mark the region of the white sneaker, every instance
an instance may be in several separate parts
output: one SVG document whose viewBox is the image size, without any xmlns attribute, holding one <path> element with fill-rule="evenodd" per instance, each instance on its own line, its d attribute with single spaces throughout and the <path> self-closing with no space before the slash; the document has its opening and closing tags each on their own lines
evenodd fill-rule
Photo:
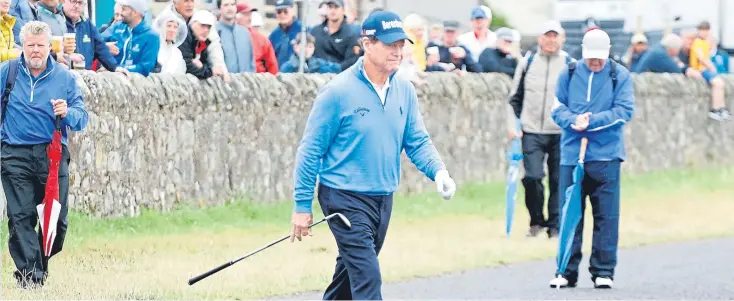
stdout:
<svg viewBox="0 0 734 301">
<path fill-rule="evenodd" d="M 573 284 L 569 285 L 570 284 L 568 280 L 565 277 L 561 276 L 559 277 L 553 278 L 550 282 L 550 287 L 553 288 L 565 288 L 571 286 L 573 286 Z"/>
<path fill-rule="evenodd" d="M 608 289 L 612 288 L 613 284 L 613 280 L 609 278 L 605 277 L 597 277 L 595 280 L 594 284 L 595 288 Z"/>
</svg>

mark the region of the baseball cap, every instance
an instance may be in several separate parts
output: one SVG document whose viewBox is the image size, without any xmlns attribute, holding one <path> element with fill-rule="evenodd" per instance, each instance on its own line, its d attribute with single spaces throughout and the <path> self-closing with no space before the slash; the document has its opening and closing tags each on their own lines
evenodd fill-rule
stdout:
<svg viewBox="0 0 734 301">
<path fill-rule="evenodd" d="M 559 34 L 563 34 L 565 31 L 559 22 L 554 20 L 550 20 L 542 24 L 540 34 L 544 35 L 549 32 L 555 32 Z"/>
<path fill-rule="evenodd" d="M 486 13 L 480 6 L 473 8 L 471 12 L 471 20 L 473 20 L 481 18 L 488 18 L 487 14 Z"/>
<path fill-rule="evenodd" d="M 217 20 L 215 16 L 210 12 L 206 10 L 197 10 L 192 16 L 190 20 L 189 19 L 189 24 L 194 24 L 192 23 L 197 22 L 203 25 L 206 25 L 213 26 L 216 24 Z"/>
<path fill-rule="evenodd" d="M 148 1 L 146 0 L 117 0 L 116 3 L 122 6 L 128 6 L 130 7 L 137 12 L 141 14 L 144 14 L 148 9 Z"/>
<path fill-rule="evenodd" d="M 495 31 L 496 37 L 498 39 L 499 39 L 512 42 L 515 40 L 514 32 L 510 29 L 505 27 L 501 27 L 503 28 L 500 28 Z"/>
<path fill-rule="evenodd" d="M 460 23 L 456 21 L 444 21 L 443 26 L 444 30 L 458 30 L 460 27 Z"/>
<path fill-rule="evenodd" d="M 648 43 L 648 40 L 644 34 L 640 33 L 633 35 L 633 37 L 631 39 L 631 44 L 646 43 Z"/>
<path fill-rule="evenodd" d="M 327 0 L 322 2 L 324 4 L 333 4 L 339 7 L 344 7 L 344 4 L 342 0 Z"/>
<path fill-rule="evenodd" d="M 412 43 L 414 42 L 408 38 L 403 28 L 403 23 L 400 17 L 395 13 L 388 11 L 378 11 L 369 15 L 362 25 L 362 35 L 365 37 L 373 37 L 386 44 L 391 44 L 401 40 L 406 40 Z"/>
<path fill-rule="evenodd" d="M 244 2 L 241 2 L 236 5 L 237 13 L 245 12 L 249 12 L 258 11 L 258 9 L 254 7 L 248 6 L 250 5 Z"/>
<path fill-rule="evenodd" d="M 289 8 L 293 6 L 293 0 L 276 0 L 275 9 Z"/>
<path fill-rule="evenodd" d="M 582 40 L 582 57 L 585 59 L 589 59 L 593 58 L 600 59 L 605 59 L 609 58 L 610 49 L 611 47 L 610 38 L 608 34 L 601 29 L 597 29 L 586 32 Z"/>
</svg>

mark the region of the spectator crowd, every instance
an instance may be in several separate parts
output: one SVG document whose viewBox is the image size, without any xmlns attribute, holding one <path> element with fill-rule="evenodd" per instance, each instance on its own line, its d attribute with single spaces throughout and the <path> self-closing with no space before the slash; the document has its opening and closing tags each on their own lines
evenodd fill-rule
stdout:
<svg viewBox="0 0 734 301">
<path fill-rule="evenodd" d="M 216 75 L 227 81 L 232 73 L 260 72 L 299 72 L 302 60 L 305 73 L 339 73 L 352 65 L 364 54 L 360 44 L 361 26 L 346 13 L 343 0 L 323 0 L 319 6 L 320 22 L 302 32 L 305 25 L 298 19 L 294 0 L 276 0 L 275 9 L 278 26 L 268 35 L 262 31 L 263 21 L 258 9 L 242 0 L 216 0 L 216 13 L 197 8 L 197 0 L 172 0 L 155 18 L 149 10 L 149 0 L 116 0 L 113 21 L 98 28 L 83 14 L 88 0 L 0 0 L 0 22 L 2 45 L 0 49 L 0 61 L 19 57 L 21 53 L 20 29 L 27 21 L 36 20 L 49 24 L 53 33 L 52 58 L 69 68 L 139 74 L 146 76 L 152 73 L 191 74 L 202 80 Z M 515 76 L 517 68 L 528 68 L 528 56 L 521 56 L 519 32 L 506 27 L 490 30 L 492 12 L 487 6 L 477 6 L 467 13 L 472 29 L 461 33 L 460 22 L 451 19 L 440 24 L 430 24 L 418 14 L 410 14 L 403 19 L 403 26 L 413 42 L 403 47 L 403 61 L 398 74 L 420 84 L 423 72 L 496 72 Z M 630 49 L 620 62 L 633 72 L 658 72 L 681 73 L 693 78 L 703 78 L 713 91 L 710 117 L 719 120 L 729 119 L 729 112 L 724 104 L 724 85 L 718 74 L 729 73 L 729 56 L 718 48 L 707 22 L 702 22 L 696 31 L 685 32 L 680 36 L 673 34 L 665 36 L 659 45 L 649 47 L 644 33 L 632 36 Z M 552 21 L 543 25 L 557 36 L 552 39 L 561 54 L 569 56 L 562 50 L 566 34 L 559 23 Z M 541 51 L 535 45 L 530 52 Z"/>
</svg>

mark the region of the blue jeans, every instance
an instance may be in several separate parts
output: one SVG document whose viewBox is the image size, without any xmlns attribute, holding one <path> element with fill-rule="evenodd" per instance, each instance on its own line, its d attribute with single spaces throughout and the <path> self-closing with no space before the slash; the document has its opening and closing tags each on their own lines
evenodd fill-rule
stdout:
<svg viewBox="0 0 734 301">
<path fill-rule="evenodd" d="M 352 227 L 348 228 L 340 222 L 330 222 L 329 226 L 338 246 L 339 254 L 336 259 L 336 266 L 332 281 L 324 293 L 323 300 L 382 300 L 381 290 L 382 282 L 379 264 L 377 257 L 382 247 L 388 227 L 392 209 L 393 199 L 392 194 L 383 196 L 370 196 L 348 191 L 340 190 L 321 185 L 318 189 L 318 199 L 324 215 L 340 213 L 350 220 Z"/>
<path fill-rule="evenodd" d="M 584 178 L 582 182 L 582 214 L 585 209 L 587 196 L 589 196 L 594 220 L 592 246 L 589 271 L 593 280 L 597 277 L 608 277 L 613 279 L 617 260 L 620 202 L 620 160 L 610 161 L 586 162 Z M 572 253 L 564 277 L 573 283 L 577 281 L 579 264 L 582 258 L 582 238 L 584 219 L 583 214 L 581 220 L 576 230 L 572 248 Z M 559 183 L 561 195 L 565 195 L 566 188 L 573 184 L 572 174 L 575 166 L 561 166 Z M 566 202 L 565 197 L 561 197 L 561 209 Z"/>
</svg>

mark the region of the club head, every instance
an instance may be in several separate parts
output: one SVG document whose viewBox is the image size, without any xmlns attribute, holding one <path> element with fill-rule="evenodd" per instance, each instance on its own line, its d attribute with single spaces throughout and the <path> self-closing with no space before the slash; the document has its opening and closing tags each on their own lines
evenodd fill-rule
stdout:
<svg viewBox="0 0 734 301">
<path fill-rule="evenodd" d="M 336 216 L 337 217 L 341 220 L 343 224 L 347 226 L 349 228 L 351 228 L 351 224 L 350 222 L 343 214 L 339 213 L 335 213 L 326 217 L 327 221 L 328 220 Z"/>
</svg>

